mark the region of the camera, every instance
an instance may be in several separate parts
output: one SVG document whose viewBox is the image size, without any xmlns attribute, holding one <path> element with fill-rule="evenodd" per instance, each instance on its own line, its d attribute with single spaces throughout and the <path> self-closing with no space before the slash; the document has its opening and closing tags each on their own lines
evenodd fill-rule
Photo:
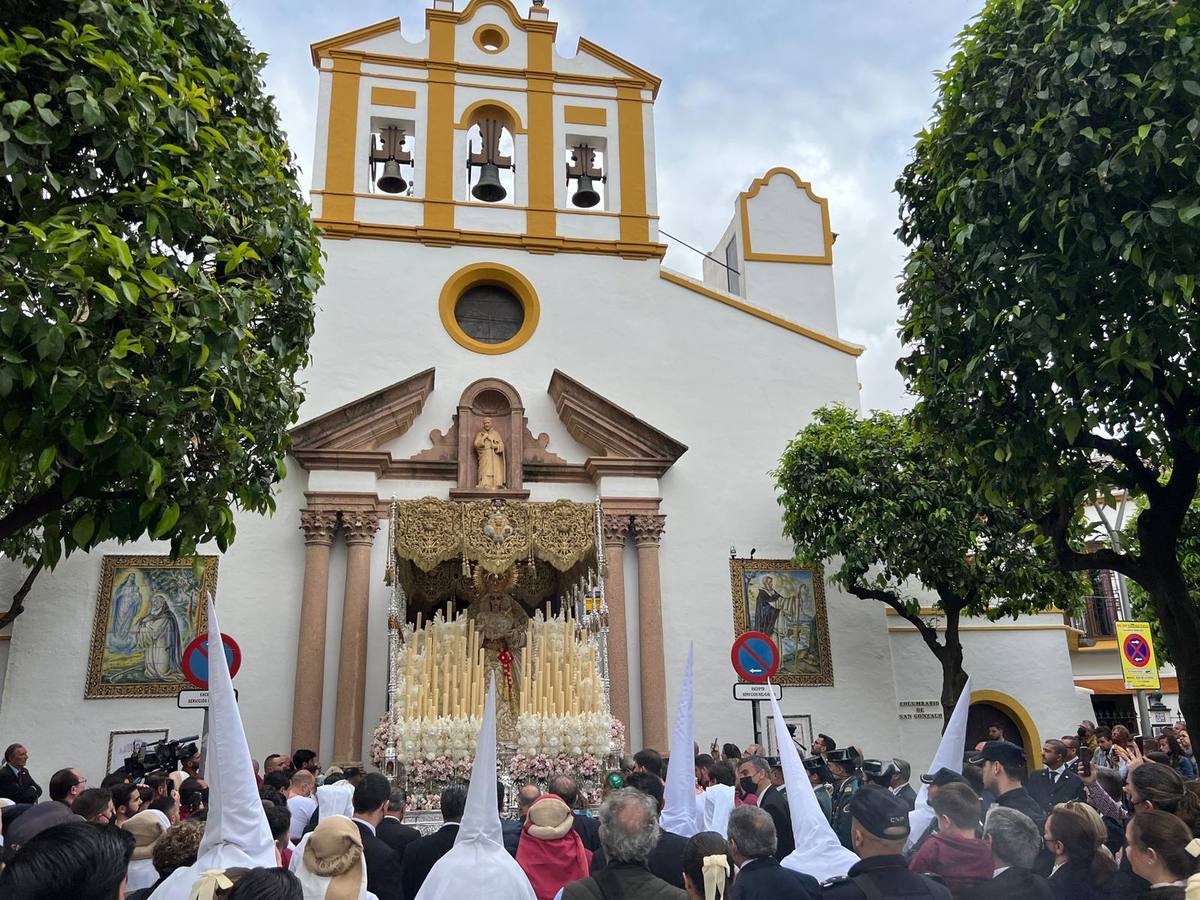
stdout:
<svg viewBox="0 0 1200 900">
<path fill-rule="evenodd" d="M 163 739 L 151 744 L 145 744 L 125 760 L 124 767 L 132 778 L 139 779 L 149 774 L 174 771 L 180 762 L 193 756 L 198 752 L 198 735 L 173 740 Z"/>
</svg>

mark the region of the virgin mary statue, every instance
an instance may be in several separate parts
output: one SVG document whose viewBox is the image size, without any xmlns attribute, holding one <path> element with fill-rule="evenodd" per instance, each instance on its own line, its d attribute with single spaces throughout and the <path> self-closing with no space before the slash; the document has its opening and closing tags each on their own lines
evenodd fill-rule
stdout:
<svg viewBox="0 0 1200 900">
<path fill-rule="evenodd" d="M 166 681 L 177 679 L 182 673 L 180 626 L 163 593 L 154 593 L 152 597 L 149 611 L 141 618 L 136 627 L 137 642 L 144 650 L 144 669 L 147 680 Z"/>
</svg>

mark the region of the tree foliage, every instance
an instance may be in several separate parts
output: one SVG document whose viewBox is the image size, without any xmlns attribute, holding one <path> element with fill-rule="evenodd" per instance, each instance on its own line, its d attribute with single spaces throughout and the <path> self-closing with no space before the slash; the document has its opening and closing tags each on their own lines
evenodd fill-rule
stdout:
<svg viewBox="0 0 1200 900">
<path fill-rule="evenodd" d="M 272 486 L 282 475 L 287 432 L 302 398 L 295 376 L 305 364 L 313 323 L 313 295 L 321 281 L 319 244 L 273 104 L 259 77 L 265 58 L 252 50 L 219 0 L 46 0 L 18 5 L 21 20 L 0 22 L 0 532 L 0 550 L 38 567 L 105 540 L 170 539 L 173 553 L 186 554 L 210 538 L 222 549 L 234 538 L 233 505 L 258 512 L 273 509 Z"/>
<path fill-rule="evenodd" d="M 932 122 L 918 137 L 914 157 L 898 181 L 902 220 L 898 235 L 910 247 L 901 286 L 902 338 L 913 350 L 898 366 L 917 396 L 920 422 L 960 452 L 992 498 L 1017 498 L 1053 540 L 1059 564 L 1067 569 L 1109 568 L 1145 585 L 1174 644 L 1200 640 L 1200 616 L 1183 579 L 1176 544 L 1200 471 L 1200 366 L 1196 287 L 1200 263 L 1200 28 L 1196 3 L 1165 0 L 992 0 L 965 30 L 940 84 Z M 1085 499 L 1126 488 L 1148 501 L 1137 521 L 1141 552 L 1087 551 L 1070 539 Z M 1180 673 L 1185 715 L 1200 723 L 1200 665 Z"/>
<path fill-rule="evenodd" d="M 795 543 L 798 555 L 809 561 L 838 560 L 830 577 L 858 597 L 882 601 L 911 622 L 944 668 L 943 705 L 951 710 L 965 680 L 958 626 L 962 614 L 997 619 L 1071 604 L 1083 587 L 1077 578 L 1057 571 L 1049 548 L 1014 505 L 990 503 L 978 496 L 966 465 L 949 458 L 941 445 L 916 429 L 906 417 L 877 411 L 865 420 L 841 406 L 822 408 L 787 447 L 776 473 L 786 533 Z M 933 592 L 946 621 L 944 637 L 922 617 L 917 585 Z"/>
</svg>

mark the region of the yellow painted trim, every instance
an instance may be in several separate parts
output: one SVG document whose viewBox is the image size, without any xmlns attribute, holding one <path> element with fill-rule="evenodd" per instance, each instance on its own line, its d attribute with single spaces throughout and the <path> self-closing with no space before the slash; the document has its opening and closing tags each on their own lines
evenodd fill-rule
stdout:
<svg viewBox="0 0 1200 900">
<path fill-rule="evenodd" d="M 531 208 L 526 214 L 526 233 L 541 238 L 554 237 L 557 233 L 557 217 L 554 211 L 556 180 L 562 170 L 556 152 L 554 134 L 553 81 L 549 76 L 553 61 L 553 36 L 547 32 L 533 32 L 527 36 L 527 63 L 529 70 L 543 72 L 542 77 L 530 77 L 528 81 L 527 103 L 529 126 L 527 143 L 528 163 L 525 170 L 528 174 L 528 203 Z"/>
<path fill-rule="evenodd" d="M 525 94 L 528 88 L 524 85 L 502 85 L 463 81 L 455 79 L 456 87 L 473 88 L 484 90 L 495 90 Z M 429 83 L 429 78 L 395 74 L 363 71 L 362 76 L 367 79 L 391 80 L 424 85 Z M 564 91 L 554 91 L 554 97 L 574 98 L 613 102 L 616 96 L 587 93 Z M 371 61 L 357 56 L 351 56 L 363 62 Z"/>
<path fill-rule="evenodd" d="M 481 51 L 490 54 L 497 54 L 502 52 L 510 45 L 509 37 L 506 31 L 498 26 L 491 23 L 486 23 L 478 27 L 471 38 Z M 493 34 L 489 35 L 499 39 L 494 42 L 498 45 L 490 49 L 485 43 L 485 37 L 489 31 Z"/>
<path fill-rule="evenodd" d="M 314 66 L 319 68 L 321 57 L 330 55 L 330 51 L 355 43 L 401 30 L 401 21 L 397 16 L 353 31 L 331 37 L 310 45 L 311 57 Z"/>
<path fill-rule="evenodd" d="M 804 181 L 791 169 L 784 167 L 773 167 L 760 178 L 754 180 L 747 191 L 741 193 L 738 198 L 739 212 L 743 235 L 744 259 L 754 261 L 814 264 L 833 264 L 832 252 L 834 238 L 831 230 L 827 199 L 817 196 L 813 191 L 810 184 Z M 825 252 L 821 256 L 763 253 L 753 252 L 748 210 L 748 201 L 758 195 L 762 188 L 770 182 L 777 175 L 784 175 L 791 178 L 797 189 L 803 190 L 811 200 L 818 204 L 821 210 Z"/>
<path fill-rule="evenodd" d="M 458 244 L 471 246 L 512 249 L 549 254 L 564 252 L 616 256 L 632 259 L 661 259 L 666 253 L 667 247 L 662 244 L 568 238 L 560 236 L 542 237 L 524 234 L 472 231 L 450 228 L 439 228 L 338 221 L 318 217 L 314 222 L 321 230 L 323 237 L 330 240 L 345 240 L 357 238 L 418 242 L 431 246 L 449 247 Z M 435 205 L 452 213 L 456 203 L 441 203 Z M 426 208 L 428 218 L 428 202 Z"/>
<path fill-rule="evenodd" d="M 600 107 L 568 105 L 564 107 L 564 121 L 568 124 L 574 124 L 594 126 L 607 126 L 607 109 Z"/>
<path fill-rule="evenodd" d="M 376 105 L 412 109 L 416 109 L 416 92 L 412 90 L 405 90 L 389 88 L 378 86 L 371 86 L 371 104 Z"/>
<path fill-rule="evenodd" d="M 473 352 L 490 355 L 504 354 L 519 348 L 532 337 L 540 317 L 540 304 L 535 290 L 527 278 L 515 269 L 496 263 L 476 263 L 461 268 L 450 277 L 443 287 L 439 299 L 439 312 L 444 328 L 454 341 Z M 524 310 L 524 320 L 517 334 L 505 342 L 493 344 L 479 341 L 466 334 L 456 320 L 455 307 L 462 294 L 472 287 L 489 284 L 501 286 L 511 291 L 519 300 Z"/>
<path fill-rule="evenodd" d="M 623 72 L 630 77 L 644 83 L 646 88 L 650 90 L 656 99 L 661 83 L 661 79 L 638 66 L 581 36 L 578 42 L 576 53 L 583 52 L 598 59 Z"/>
<path fill-rule="evenodd" d="M 522 124 L 519 114 L 513 107 L 503 101 L 492 99 L 482 99 L 473 103 L 465 109 L 459 119 L 453 126 L 457 129 L 469 129 L 478 119 L 486 117 L 483 112 L 491 111 L 500 119 L 503 126 L 513 134 L 524 134 L 528 131 Z"/>
<path fill-rule="evenodd" d="M 1053 625 L 1047 624 L 1045 625 L 972 625 L 960 626 L 959 632 L 977 631 L 986 632 L 1015 631 L 1073 631 L 1069 626 L 1057 624 Z M 889 633 L 917 633 L 915 626 L 899 626 L 887 628 Z M 935 630 L 942 630 L 944 626 L 934 625 Z"/>
<path fill-rule="evenodd" d="M 1085 653 L 1108 652 L 1117 652 L 1117 642 L 1115 638 L 1111 639 L 1100 639 L 1093 646 L 1079 646 L 1076 648 L 1077 652 Z"/>
<path fill-rule="evenodd" d="M 618 87 L 617 108 L 620 169 L 620 201 L 619 212 L 639 216 L 647 212 L 646 163 L 643 111 L 641 104 L 636 99 L 640 94 L 638 89 L 627 87 Z M 620 234 L 622 241 L 649 241 L 649 232 L 644 220 L 632 217 L 622 217 Z"/>
<path fill-rule="evenodd" d="M 436 18 L 453 21 L 457 23 L 463 23 L 471 20 L 480 7 L 490 5 L 501 8 L 508 16 L 512 25 L 518 29 L 524 31 L 528 23 L 521 18 L 515 6 L 507 0 L 471 0 L 461 12 L 456 12 L 449 10 L 435 10 L 431 8 L 426 11 L 426 21 Z"/>
<path fill-rule="evenodd" d="M 807 327 L 782 318 L 764 310 L 749 305 L 730 294 L 715 290 L 699 282 L 662 268 L 659 274 L 662 279 L 785 329 L 813 340 L 831 348 L 855 357 L 861 356 L 865 348 L 821 333 Z"/>
<path fill-rule="evenodd" d="M 330 94 L 325 166 L 325 187 L 334 194 L 352 195 L 355 188 L 355 173 L 357 165 L 356 142 L 360 80 L 360 65 L 356 60 L 336 59 L 331 75 L 332 82 Z M 329 219 L 349 222 L 355 219 L 355 202 L 353 196 L 333 196 L 326 199 L 322 209 L 322 216 Z"/>
<path fill-rule="evenodd" d="M 943 611 L 930 607 L 920 607 L 918 615 L 924 617 L 932 616 L 935 617 L 941 617 L 945 615 Z M 1064 611 L 1058 608 L 1048 608 L 1033 614 L 1039 615 L 1046 614 L 1057 614 L 1061 615 Z M 900 613 L 889 607 L 885 609 L 885 615 L 891 617 L 900 617 Z M 985 618 L 976 616 L 968 616 L 967 619 L 978 618 Z"/>
<path fill-rule="evenodd" d="M 981 690 L 971 692 L 970 703 L 985 703 L 998 707 L 1015 721 L 1021 733 L 1022 742 L 1026 753 L 1029 770 L 1034 771 L 1042 767 L 1040 752 L 1042 744 L 1039 731 L 1033 718 L 1028 711 L 1019 701 L 1007 694 L 992 690 Z"/>
<path fill-rule="evenodd" d="M 452 67 L 454 57 L 455 19 L 446 17 L 431 9 L 425 14 L 429 36 L 429 79 L 427 98 L 427 123 L 425 139 L 425 199 L 423 223 L 426 229 L 452 229 L 454 225 L 454 174 L 456 162 L 453 158 L 455 85 Z"/>
</svg>

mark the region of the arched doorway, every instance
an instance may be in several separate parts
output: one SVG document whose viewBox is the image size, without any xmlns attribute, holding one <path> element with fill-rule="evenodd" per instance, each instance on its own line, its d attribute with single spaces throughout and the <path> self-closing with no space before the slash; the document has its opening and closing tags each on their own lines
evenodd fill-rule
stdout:
<svg viewBox="0 0 1200 900">
<path fill-rule="evenodd" d="M 1029 713 L 1015 698 L 998 691 L 985 690 L 972 692 L 968 716 L 967 747 L 972 748 L 982 741 L 986 741 L 988 727 L 993 724 L 1001 725 L 1006 739 L 1023 747 L 1031 770 L 1040 766 L 1040 738 L 1035 724 Z"/>
</svg>

